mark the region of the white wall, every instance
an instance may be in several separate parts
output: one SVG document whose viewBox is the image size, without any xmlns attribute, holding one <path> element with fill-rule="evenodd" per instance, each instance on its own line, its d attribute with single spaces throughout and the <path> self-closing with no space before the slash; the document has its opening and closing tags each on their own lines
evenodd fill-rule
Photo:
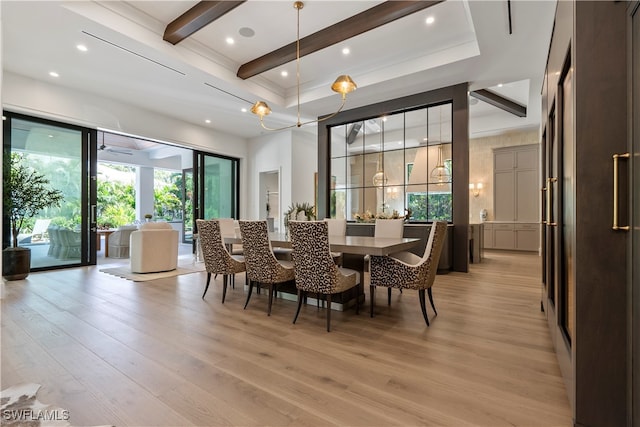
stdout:
<svg viewBox="0 0 640 427">
<path fill-rule="evenodd" d="M 213 153 L 240 158 L 240 217 L 246 216 L 246 198 L 248 190 L 247 167 L 248 143 L 246 139 L 180 120 L 87 92 L 72 89 L 19 75 L 5 71 L 2 83 L 2 106 L 6 110 L 83 126 L 102 129 L 169 143 Z"/>
<path fill-rule="evenodd" d="M 3 107 L 8 110 L 85 126 L 92 128 L 100 128 L 121 133 L 148 138 L 240 158 L 247 157 L 246 140 L 242 138 L 190 123 L 87 92 L 80 91 L 6 72 L 2 87 L 3 97 Z"/>
<path fill-rule="evenodd" d="M 291 199 L 293 203 L 302 203 L 307 202 L 314 206 L 314 190 L 315 172 L 317 172 L 318 159 L 317 150 L 317 138 L 316 134 L 300 130 L 293 131 L 292 150 L 292 175 L 294 178 L 292 182 L 291 193 Z"/>
<path fill-rule="evenodd" d="M 267 133 L 257 138 L 253 138 L 249 142 L 247 168 L 247 182 L 249 189 L 247 193 L 246 204 L 247 208 L 245 218 L 253 220 L 260 219 L 260 214 L 264 198 L 260 191 L 259 178 L 261 172 L 280 171 L 280 204 L 284 212 L 291 203 L 292 163 L 292 131 L 287 131 Z"/>
</svg>

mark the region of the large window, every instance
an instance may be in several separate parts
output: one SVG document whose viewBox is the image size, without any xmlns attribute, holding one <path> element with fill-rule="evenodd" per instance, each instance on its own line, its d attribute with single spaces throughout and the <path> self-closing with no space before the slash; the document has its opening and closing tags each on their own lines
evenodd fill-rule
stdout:
<svg viewBox="0 0 640 427">
<path fill-rule="evenodd" d="M 330 187 L 329 216 L 359 221 L 377 217 L 403 216 L 409 212 L 411 221 L 422 222 L 438 220 L 452 221 L 452 113 L 451 102 L 405 112 L 333 126 L 330 131 Z"/>
</svg>

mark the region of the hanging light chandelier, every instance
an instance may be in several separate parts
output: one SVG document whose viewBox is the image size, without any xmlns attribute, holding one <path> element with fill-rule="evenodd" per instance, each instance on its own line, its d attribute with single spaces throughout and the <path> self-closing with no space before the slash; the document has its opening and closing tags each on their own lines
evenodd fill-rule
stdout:
<svg viewBox="0 0 640 427">
<path fill-rule="evenodd" d="M 376 165 L 376 172 L 373 176 L 372 181 L 373 185 L 378 188 L 381 188 L 387 184 L 388 179 L 384 171 L 384 166 L 382 154 L 384 150 L 383 136 L 384 132 L 384 119 L 381 121 L 382 125 L 380 132 L 380 150 L 378 154 L 378 159 Z"/>
<path fill-rule="evenodd" d="M 278 128 L 270 128 L 264 124 L 264 116 L 271 114 L 271 108 L 263 101 L 258 101 L 251 107 L 251 112 L 259 117 L 261 126 L 265 129 L 271 131 L 277 131 L 301 126 L 326 120 L 338 114 L 343 108 L 346 102 L 346 95 L 354 90 L 358 87 L 349 75 L 340 75 L 331 86 L 332 91 L 342 94 L 342 102 L 338 110 L 330 115 L 318 120 L 313 120 L 305 122 L 301 122 L 300 104 L 300 11 L 304 6 L 303 1 L 297 1 L 292 5 L 297 11 L 297 27 L 296 50 L 296 65 L 297 87 L 297 121 L 295 124 Z"/>
<path fill-rule="evenodd" d="M 438 157 L 437 164 L 431 172 L 431 178 L 436 181 L 439 185 L 450 182 L 450 174 L 449 170 L 445 167 L 443 157 L 443 147 L 442 140 L 443 142 L 442 131 L 442 106 L 440 106 L 440 144 L 438 147 Z"/>
</svg>

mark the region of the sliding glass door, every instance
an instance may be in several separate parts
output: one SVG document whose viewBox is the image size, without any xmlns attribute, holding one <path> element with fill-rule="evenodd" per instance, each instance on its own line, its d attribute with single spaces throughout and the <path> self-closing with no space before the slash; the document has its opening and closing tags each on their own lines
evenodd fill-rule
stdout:
<svg viewBox="0 0 640 427">
<path fill-rule="evenodd" d="M 18 235 L 18 245 L 31 248 L 31 271 L 74 265 L 86 265 L 95 262 L 95 231 L 91 232 L 90 204 L 90 193 L 92 189 L 95 201 L 95 180 L 88 179 L 92 170 L 95 177 L 95 150 L 90 149 L 89 141 L 95 139 L 95 131 L 79 127 L 6 112 L 4 123 L 4 156 L 12 156 L 24 165 L 42 174 L 49 181 L 49 187 L 61 191 L 64 197 L 60 206 L 42 209 L 35 216 L 25 221 Z M 11 233 L 7 219 L 7 213 L 3 212 L 4 217 L 3 240 L 3 249 L 11 244 Z M 93 161 L 89 162 L 93 150 Z"/>
<path fill-rule="evenodd" d="M 218 156 L 201 152 L 194 152 L 194 178 L 194 188 L 195 196 L 194 217 L 207 219 L 216 218 L 237 218 L 239 211 L 238 189 L 239 185 L 239 160 L 233 158 Z"/>
</svg>

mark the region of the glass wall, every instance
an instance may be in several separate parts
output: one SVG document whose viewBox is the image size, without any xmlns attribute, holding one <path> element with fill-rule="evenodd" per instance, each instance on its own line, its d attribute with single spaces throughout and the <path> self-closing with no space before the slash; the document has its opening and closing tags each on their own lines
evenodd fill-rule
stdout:
<svg viewBox="0 0 640 427">
<path fill-rule="evenodd" d="M 22 164 L 43 175 L 48 182 L 48 187 L 62 192 L 63 200 L 59 207 L 50 207 L 40 210 L 34 217 L 25 219 L 18 235 L 18 246 L 31 248 L 31 270 L 64 265 L 86 263 L 86 254 L 83 250 L 83 241 L 85 236 L 82 225 L 83 207 L 83 186 L 85 170 L 83 170 L 83 132 L 78 128 L 57 126 L 49 122 L 25 119 L 8 114 L 5 123 L 5 136 L 9 135 L 9 141 L 5 140 L 5 153 L 19 158 Z M 2 246 L 8 246 L 11 237 L 6 226 Z"/>
<path fill-rule="evenodd" d="M 372 221 L 377 217 L 401 217 L 409 214 L 410 221 L 427 222 L 438 220 L 452 221 L 452 103 L 448 103 L 335 126 L 330 128 L 330 189 L 329 212 L 331 217 L 357 221 Z"/>
<path fill-rule="evenodd" d="M 222 157 L 199 152 L 196 154 L 198 169 L 196 173 L 198 177 L 197 189 L 199 204 L 199 208 L 196 214 L 196 218 L 203 218 L 207 219 L 216 218 L 236 218 L 239 210 L 238 201 L 238 159 Z"/>
</svg>

